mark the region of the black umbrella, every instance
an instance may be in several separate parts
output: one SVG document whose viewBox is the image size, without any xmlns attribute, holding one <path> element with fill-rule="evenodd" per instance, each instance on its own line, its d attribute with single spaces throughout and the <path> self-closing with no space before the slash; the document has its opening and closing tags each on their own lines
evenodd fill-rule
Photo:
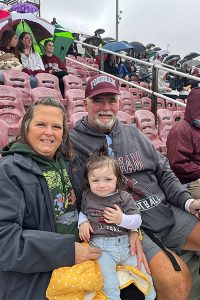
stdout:
<svg viewBox="0 0 200 300">
<path fill-rule="evenodd" d="M 180 55 L 168 55 L 163 61 L 163 63 L 170 65 L 172 62 L 180 60 Z"/>
<path fill-rule="evenodd" d="M 156 46 L 154 45 L 156 44 L 151 43 L 147 44 L 146 47 L 147 49 L 151 49 Z"/>
<path fill-rule="evenodd" d="M 157 47 L 152 48 L 153 51 L 160 51 L 161 49 L 162 48 L 155 46 Z"/>
<path fill-rule="evenodd" d="M 135 41 L 134 41 L 130 43 L 133 47 L 134 48 L 134 52 L 139 54 L 144 52 L 146 48 L 142 43 Z"/>
<path fill-rule="evenodd" d="M 191 53 L 186 55 L 184 58 L 185 61 L 191 60 L 199 56 L 200 56 L 200 54 L 195 52 L 191 52 Z"/>
<path fill-rule="evenodd" d="M 104 38 L 103 39 L 104 43 L 107 44 L 105 43 L 115 42 L 116 40 L 114 38 L 110 37 L 106 37 Z"/>
<path fill-rule="evenodd" d="M 96 46 L 99 46 L 100 44 L 104 45 L 105 43 L 100 37 L 96 36 L 92 36 L 88 37 L 82 42 Z"/>
<path fill-rule="evenodd" d="M 95 30 L 94 34 L 95 32 L 95 36 L 99 36 L 99 35 L 104 33 L 106 31 L 104 29 L 100 28 L 96 30 Z"/>
</svg>

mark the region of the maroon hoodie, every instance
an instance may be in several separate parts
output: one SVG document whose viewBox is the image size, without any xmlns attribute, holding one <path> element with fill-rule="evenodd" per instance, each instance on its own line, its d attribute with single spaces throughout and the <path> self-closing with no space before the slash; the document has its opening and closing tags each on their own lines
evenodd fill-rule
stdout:
<svg viewBox="0 0 200 300">
<path fill-rule="evenodd" d="M 53 55 L 50 57 L 46 55 L 45 54 L 42 58 L 45 69 L 45 71 L 49 72 L 49 70 L 52 70 L 56 72 L 61 71 L 67 71 L 65 64 L 60 60 L 57 56 Z"/>
<path fill-rule="evenodd" d="M 184 120 L 178 121 L 170 131 L 167 140 L 167 154 L 171 168 L 182 183 L 188 183 L 197 180 L 200 176 L 200 127 L 197 127 L 194 123 L 194 119 L 200 119 L 200 88 L 195 88 L 191 90 L 191 91 L 187 99 L 187 103 L 185 113 Z"/>
</svg>

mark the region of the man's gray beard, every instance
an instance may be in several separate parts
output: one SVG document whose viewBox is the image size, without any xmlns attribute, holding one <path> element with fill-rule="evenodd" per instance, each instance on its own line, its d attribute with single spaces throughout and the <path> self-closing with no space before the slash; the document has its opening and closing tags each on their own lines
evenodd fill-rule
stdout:
<svg viewBox="0 0 200 300">
<path fill-rule="evenodd" d="M 116 120 L 117 119 L 113 117 L 113 118 L 110 122 L 105 124 L 106 123 L 103 123 L 97 119 L 95 121 L 96 126 L 101 130 L 99 131 L 110 131 L 112 128 Z"/>
</svg>

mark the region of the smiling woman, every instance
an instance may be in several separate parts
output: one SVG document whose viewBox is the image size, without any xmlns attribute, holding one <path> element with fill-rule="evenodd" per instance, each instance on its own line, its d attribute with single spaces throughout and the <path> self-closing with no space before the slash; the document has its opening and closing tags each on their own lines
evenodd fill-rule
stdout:
<svg viewBox="0 0 200 300">
<path fill-rule="evenodd" d="M 91 259 L 96 259 L 100 254 L 100 250 L 93 247 L 85 247 L 78 243 L 78 234 L 77 223 L 80 206 L 83 178 L 83 168 L 80 160 L 72 154 L 70 145 L 66 119 L 66 111 L 62 104 L 51 98 L 43 98 L 31 106 L 26 112 L 22 121 L 20 136 L 13 142 L 5 147 L 1 153 L 4 158 L 0 162 L 1 183 L 2 187 L 0 195 L 0 299 L 8 300 L 13 299 L 17 300 L 26 299 L 36 300 L 41 299 L 46 299 L 45 294 L 53 269 L 63 266 L 70 266 Z M 4 250 L 9 247 L 9 251 Z"/>
<path fill-rule="evenodd" d="M 53 159 L 56 152 L 62 141 L 63 133 L 63 114 L 61 108 L 55 107 L 39 105 L 34 111 L 32 120 L 29 123 L 29 130 L 27 135 L 27 139 L 31 147 L 37 152 L 42 155 L 47 156 Z"/>
</svg>

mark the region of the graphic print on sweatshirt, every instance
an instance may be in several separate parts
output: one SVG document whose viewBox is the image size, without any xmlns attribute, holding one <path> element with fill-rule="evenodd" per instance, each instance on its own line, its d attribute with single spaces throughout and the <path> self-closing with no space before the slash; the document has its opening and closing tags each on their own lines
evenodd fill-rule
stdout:
<svg viewBox="0 0 200 300">
<path fill-rule="evenodd" d="M 51 170 L 43 173 L 48 183 L 49 188 L 50 188 L 54 203 L 54 209 L 56 217 L 56 222 L 59 223 L 64 224 L 68 224 L 68 225 L 75 221 L 77 221 L 77 215 L 73 213 L 76 209 L 76 198 L 75 193 L 70 181 L 66 170 L 64 168 L 63 173 L 63 182 L 59 172 L 55 170 Z"/>
<path fill-rule="evenodd" d="M 145 211 L 150 209 L 160 204 L 161 203 L 161 199 L 150 190 L 146 185 L 141 182 L 139 182 L 133 178 L 130 178 L 132 179 L 126 177 L 127 181 L 126 180 L 127 191 L 132 194 L 132 196 L 137 205 L 140 210 L 141 211 Z M 120 166 L 121 172 L 124 174 L 132 174 L 133 172 L 133 177 L 135 172 L 143 171 L 144 170 L 144 166 L 142 160 L 138 151 L 137 152 L 128 154 L 123 157 L 117 157 L 118 162 Z"/>
<path fill-rule="evenodd" d="M 123 232 L 120 227 L 119 227 L 115 224 L 107 224 L 104 219 L 104 209 L 96 209 L 91 207 L 91 208 L 87 210 L 89 211 L 87 212 L 90 216 L 91 218 L 91 222 L 94 218 L 95 223 L 99 225 L 98 226 L 96 229 L 97 231 L 106 230 L 114 232 L 119 232 L 117 233 Z"/>
</svg>

